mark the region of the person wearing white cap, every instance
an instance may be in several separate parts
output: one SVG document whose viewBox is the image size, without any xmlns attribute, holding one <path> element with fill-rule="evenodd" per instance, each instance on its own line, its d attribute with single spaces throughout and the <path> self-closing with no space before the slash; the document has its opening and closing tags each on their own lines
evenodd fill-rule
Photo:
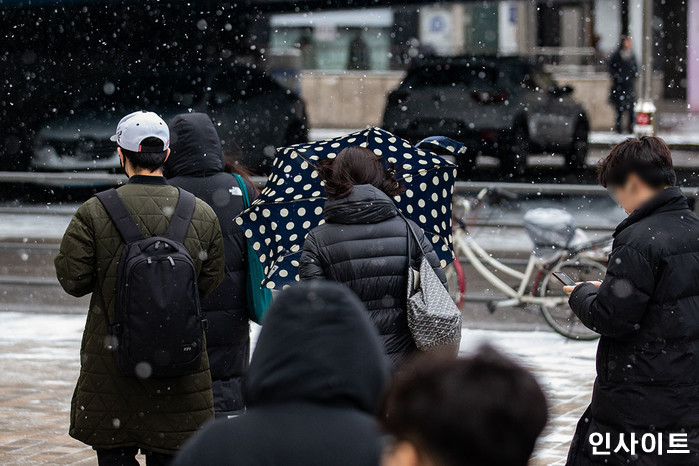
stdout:
<svg viewBox="0 0 699 466">
<path fill-rule="evenodd" d="M 170 141 L 169 129 L 165 121 L 154 112 L 142 111 L 136 111 L 122 118 L 118 124 L 116 132 L 110 139 L 118 145 L 118 153 L 123 168 L 128 178 L 133 175 L 162 176 L 162 168 L 170 153 L 169 145 Z"/>
<path fill-rule="evenodd" d="M 127 371 L 117 363 L 118 355 L 124 352 L 161 358 L 166 353 L 152 345 L 158 339 L 181 344 L 182 351 L 192 351 L 193 346 L 177 342 L 179 326 L 187 324 L 175 303 L 169 310 L 178 317 L 172 325 L 152 327 L 153 339 L 128 340 L 128 331 L 120 332 L 116 328 L 131 328 L 128 321 L 115 322 L 115 318 L 148 320 L 151 312 L 160 319 L 168 290 L 162 285 L 150 290 L 147 285 L 157 286 L 145 279 L 128 289 L 141 289 L 129 298 L 143 303 L 142 308 L 117 305 L 123 294 L 118 281 L 124 277 L 119 268 L 126 241 L 130 244 L 144 244 L 152 237 L 173 236 L 188 251 L 194 272 L 181 283 L 171 283 L 174 288 L 198 292 L 200 300 L 217 288 L 223 278 L 225 261 L 223 240 L 218 218 L 210 206 L 188 193 L 170 185 L 162 175 L 162 167 L 170 152 L 168 125 L 153 112 L 135 112 L 120 120 L 114 138 L 129 182 L 115 190 L 101 193 L 85 202 L 77 211 L 65 232 L 55 264 L 57 278 L 66 292 L 74 296 L 92 295 L 81 347 L 81 368 L 71 405 L 70 436 L 96 449 L 99 466 L 139 465 L 135 455 L 140 451 L 145 454 L 147 465 L 167 465 L 185 441 L 214 416 L 211 379 L 202 326 L 201 360 L 196 367 L 164 377 L 150 372 L 152 366 L 145 362 L 146 371 Z M 126 316 L 124 309 L 131 309 L 134 315 Z M 170 257 L 170 262 L 175 269 L 175 261 Z"/>
</svg>

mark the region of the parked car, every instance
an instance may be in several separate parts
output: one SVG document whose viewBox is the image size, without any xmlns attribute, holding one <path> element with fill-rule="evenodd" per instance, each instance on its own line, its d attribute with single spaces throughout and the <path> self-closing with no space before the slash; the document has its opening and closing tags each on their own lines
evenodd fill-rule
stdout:
<svg viewBox="0 0 699 466">
<path fill-rule="evenodd" d="M 474 56 L 430 58 L 411 68 L 398 88 L 389 94 L 384 115 L 383 127 L 399 136 L 414 141 L 436 134 L 447 136 L 464 142 L 469 150 L 458 162 L 462 175 L 467 175 L 473 168 L 478 154 L 499 156 L 506 175 L 521 174 L 525 171 L 528 156 L 532 151 L 561 152 L 572 169 L 583 169 L 588 146 L 589 123 L 584 108 L 571 97 L 572 87 L 559 87 L 548 72 L 525 58 L 475 55 Z"/>
<path fill-rule="evenodd" d="M 308 141 L 308 130 L 304 103 L 297 94 L 286 89 L 264 73 L 247 66 L 235 66 L 179 71 L 158 69 L 139 74 L 127 73 L 107 79 L 94 88 L 86 91 L 83 99 L 70 113 L 46 122 L 37 132 L 30 164 L 31 169 L 45 171 L 99 170 L 116 171 L 120 166 L 115 144 L 109 140 L 121 117 L 135 110 L 144 109 L 154 111 L 167 120 L 176 114 L 191 111 L 208 112 L 217 127 L 225 152 L 238 159 L 255 172 L 264 173 L 269 171 L 276 147 Z"/>
</svg>

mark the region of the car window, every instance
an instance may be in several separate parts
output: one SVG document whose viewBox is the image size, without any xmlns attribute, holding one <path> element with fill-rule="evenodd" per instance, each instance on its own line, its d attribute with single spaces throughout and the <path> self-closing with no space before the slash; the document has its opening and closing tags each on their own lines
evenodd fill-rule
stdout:
<svg viewBox="0 0 699 466">
<path fill-rule="evenodd" d="M 433 66 L 417 68 L 410 71 L 403 84 L 412 88 L 441 87 L 464 87 L 471 88 L 494 87 L 499 86 L 501 79 L 500 73 L 495 67 L 487 66 L 469 66 L 444 64 Z"/>
<path fill-rule="evenodd" d="M 541 70 L 533 69 L 526 73 L 522 82 L 524 86 L 531 90 L 536 91 L 546 91 L 551 88 L 555 86 L 555 82 L 550 74 Z"/>
<path fill-rule="evenodd" d="M 268 94 L 278 90 L 279 86 L 268 76 L 256 70 L 241 67 L 222 71 L 222 72 L 216 75 L 211 85 L 212 97 L 215 104 L 222 104 L 231 101 L 263 94 Z"/>
<path fill-rule="evenodd" d="M 200 101 L 203 95 L 205 87 L 205 81 L 199 73 L 186 74 L 176 74 L 156 72 L 139 76 L 129 74 L 121 75 L 106 79 L 98 88 L 89 93 L 87 98 L 77 106 L 83 110 L 124 112 L 140 108 L 150 108 L 175 107 L 190 108 Z M 162 86 L 163 79 L 167 80 L 169 86 Z"/>
</svg>

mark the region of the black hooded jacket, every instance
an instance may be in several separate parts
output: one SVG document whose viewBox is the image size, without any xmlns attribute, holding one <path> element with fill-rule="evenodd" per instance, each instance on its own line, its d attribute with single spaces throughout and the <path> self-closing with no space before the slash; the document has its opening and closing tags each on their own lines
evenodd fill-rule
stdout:
<svg viewBox="0 0 699 466">
<path fill-rule="evenodd" d="M 636 100 L 635 84 L 638 72 L 638 68 L 635 57 L 631 52 L 629 59 L 623 59 L 621 49 L 611 56 L 609 63 L 609 70 L 612 80 L 612 85 L 610 95 L 610 101 L 616 108 L 632 108 Z"/>
<path fill-rule="evenodd" d="M 388 374 L 388 365 L 374 329 L 361 302 L 345 286 L 318 280 L 312 282 L 293 285 L 276 297 L 269 310 L 254 353 L 245 384 L 247 405 L 247 412 L 238 418 L 215 421 L 187 443 L 175 461 L 175 466 L 194 465 L 243 465 L 366 466 L 379 464 L 381 451 L 380 431 L 374 418 Z"/>
<path fill-rule="evenodd" d="M 579 423 L 568 458 L 570 465 L 604 464 L 663 465 L 699 464 L 699 219 L 688 207 L 687 199 L 676 186 L 665 190 L 628 216 L 617 228 L 607 271 L 602 285 L 584 284 L 576 287 L 569 300 L 572 309 L 585 325 L 601 334 L 597 354 L 597 374 L 591 404 Z M 663 433 L 663 450 L 667 450 L 670 433 L 687 433 L 691 454 L 666 454 L 644 453 L 637 448 L 638 459 L 632 461 L 630 454 L 623 451 L 609 456 L 592 456 L 589 435 L 596 432 L 603 434 L 610 433 L 615 448 L 618 444 L 620 432 L 625 434 L 627 447 L 633 432 L 638 438 L 647 433 Z"/>
<path fill-rule="evenodd" d="M 244 407 L 241 384 L 249 359 L 249 327 L 246 288 L 246 242 L 242 230 L 233 220 L 244 208 L 241 188 L 231 174 L 224 172 L 225 163 L 219 137 L 213 124 L 208 116 L 202 113 L 176 115 L 170 122 L 172 152 L 165 165 L 165 174 L 170 184 L 187 190 L 210 205 L 218 217 L 223 235 L 225 250 L 225 277 L 220 286 L 201 302 L 202 309 L 209 324 L 207 332 L 207 349 L 210 363 L 216 415 L 227 415 L 241 411 Z M 251 200 L 253 195 L 253 187 L 246 186 Z"/>
<path fill-rule="evenodd" d="M 365 304 L 372 320 L 378 330 L 387 353 L 395 369 L 407 355 L 417 350 L 409 329 L 406 310 L 408 265 L 407 260 L 408 231 L 405 221 L 399 216 L 394 203 L 385 193 L 370 185 L 355 186 L 347 198 L 326 201 L 324 214 L 326 223 L 315 228 L 308 234 L 300 261 L 299 271 L 301 280 L 324 278 L 342 283 L 354 291 Z M 417 225 L 413 224 L 413 229 L 418 234 L 429 261 L 442 282 L 447 282 L 439 260 L 430 243 Z M 416 242 L 412 241 L 411 256 L 416 264 L 421 255 L 420 249 Z"/>
</svg>

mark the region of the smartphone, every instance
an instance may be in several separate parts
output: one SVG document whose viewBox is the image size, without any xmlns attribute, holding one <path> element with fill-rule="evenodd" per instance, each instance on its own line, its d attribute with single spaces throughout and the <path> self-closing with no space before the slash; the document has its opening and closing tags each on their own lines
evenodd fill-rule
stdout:
<svg viewBox="0 0 699 466">
<path fill-rule="evenodd" d="M 563 272 L 554 272 L 551 274 L 563 284 L 567 286 L 575 286 L 576 282 Z"/>
</svg>

